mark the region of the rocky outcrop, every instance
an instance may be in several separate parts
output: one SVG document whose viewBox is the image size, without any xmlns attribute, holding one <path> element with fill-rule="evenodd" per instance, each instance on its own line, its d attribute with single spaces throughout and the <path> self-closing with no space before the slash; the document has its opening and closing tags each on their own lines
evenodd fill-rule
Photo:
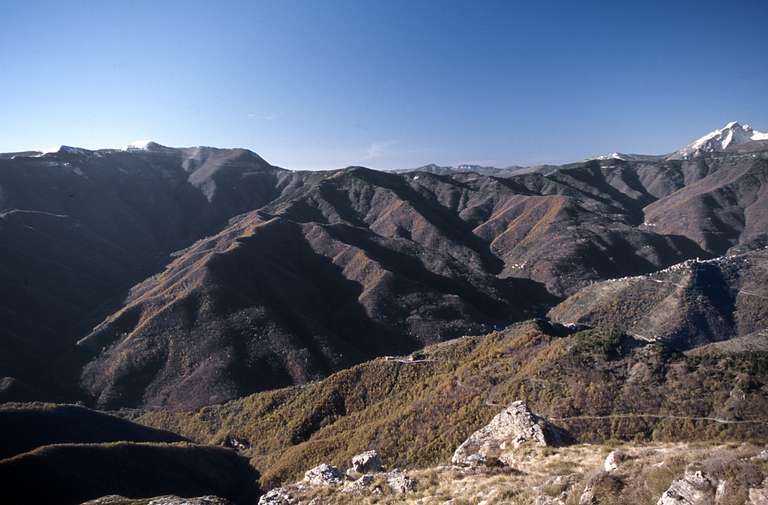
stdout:
<svg viewBox="0 0 768 505">
<path fill-rule="evenodd" d="M 364 474 L 357 479 L 345 482 L 342 491 L 351 493 L 360 492 L 365 490 L 370 487 L 374 483 L 374 479 L 373 475 L 369 474 Z"/>
<path fill-rule="evenodd" d="M 657 505 L 714 505 L 715 501 L 715 496 L 718 485 L 718 481 L 700 471 L 687 470 L 682 478 L 674 481 L 658 500 Z"/>
<path fill-rule="evenodd" d="M 382 471 L 383 467 L 381 459 L 377 451 L 371 450 L 357 455 L 352 458 L 352 470 L 360 474 L 364 474 Z"/>
<path fill-rule="evenodd" d="M 321 486 L 321 485 L 334 486 L 342 484 L 346 479 L 345 475 L 336 467 L 323 463 L 311 469 L 306 472 L 304 480 L 307 484 Z"/>
<path fill-rule="evenodd" d="M 397 494 L 403 494 L 415 490 L 416 484 L 414 480 L 403 471 L 398 469 L 396 469 L 385 474 L 386 482 L 392 491 Z"/>
<path fill-rule="evenodd" d="M 307 498 L 317 493 L 319 488 L 324 488 L 326 493 L 332 493 L 339 491 L 347 495 L 401 495 L 416 490 L 416 481 L 408 473 L 401 469 L 395 469 L 385 472 L 381 459 L 377 451 L 371 450 L 357 455 L 352 458 L 352 467 L 347 470 L 345 474 L 334 466 L 323 463 L 307 471 L 303 480 L 292 484 L 270 490 L 260 498 L 258 505 L 296 505 L 315 502 Z"/>
<path fill-rule="evenodd" d="M 455 451 L 452 458 L 452 464 L 459 466 L 478 466 L 487 465 L 495 461 L 507 463 L 505 453 L 526 444 L 531 444 L 537 446 L 552 446 L 563 445 L 568 439 L 566 434 L 543 419 L 531 412 L 524 401 L 515 401 L 492 419 L 486 426 L 475 432 L 463 443 Z"/>
<path fill-rule="evenodd" d="M 618 450 L 614 450 L 607 456 L 604 462 L 604 470 L 607 472 L 611 472 L 617 469 L 622 462 L 626 459 L 626 455 L 622 452 Z"/>
<path fill-rule="evenodd" d="M 768 478 L 762 482 L 762 487 L 758 488 L 753 488 L 749 489 L 749 505 L 768 505 Z"/>
<path fill-rule="evenodd" d="M 288 492 L 286 489 L 281 487 L 273 489 L 261 496 L 257 505 L 295 505 L 299 503 L 298 499 Z"/>
</svg>

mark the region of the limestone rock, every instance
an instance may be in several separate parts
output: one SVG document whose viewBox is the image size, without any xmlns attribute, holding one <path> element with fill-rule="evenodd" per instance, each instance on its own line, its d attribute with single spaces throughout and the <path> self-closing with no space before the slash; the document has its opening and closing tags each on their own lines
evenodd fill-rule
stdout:
<svg viewBox="0 0 768 505">
<path fill-rule="evenodd" d="M 263 495 L 259 500 L 258 505 L 294 505 L 298 504 L 298 500 L 288 493 L 290 492 L 283 488 L 275 488 Z"/>
<path fill-rule="evenodd" d="M 609 453 L 604 462 L 604 470 L 607 472 L 611 472 L 617 469 L 621 463 L 626 459 L 626 455 L 619 450 L 615 450 Z"/>
<path fill-rule="evenodd" d="M 346 476 L 336 467 L 323 463 L 307 471 L 304 479 L 308 484 L 315 485 L 331 485 L 333 486 L 342 484 L 346 480 Z"/>
<path fill-rule="evenodd" d="M 347 492 L 359 492 L 364 490 L 368 488 L 372 485 L 374 481 L 374 477 L 369 474 L 365 474 L 356 480 L 345 482 L 342 491 Z"/>
<path fill-rule="evenodd" d="M 415 481 L 404 472 L 398 469 L 395 469 L 385 474 L 386 481 L 392 491 L 399 494 L 403 494 L 415 490 Z"/>
<path fill-rule="evenodd" d="M 562 505 L 566 502 L 560 497 L 552 497 L 545 495 L 539 495 L 533 500 L 532 505 Z"/>
<path fill-rule="evenodd" d="M 673 481 L 671 485 L 658 500 L 657 505 L 713 505 L 715 502 L 715 495 L 718 484 L 718 482 L 700 471 L 689 471 L 685 472 L 683 478 Z"/>
<path fill-rule="evenodd" d="M 354 456 L 351 461 L 353 470 L 358 473 L 362 474 L 378 472 L 382 471 L 383 468 L 381 459 L 377 451 L 374 450 L 370 450 Z"/>
<path fill-rule="evenodd" d="M 497 415 L 484 427 L 475 432 L 457 448 L 452 457 L 452 464 L 471 467 L 484 464 L 491 459 L 498 459 L 500 453 L 505 450 L 517 448 L 524 444 L 530 444 L 538 446 L 561 445 L 566 438 L 564 434 L 551 425 L 547 421 L 531 412 L 524 401 L 515 401 Z"/>
<path fill-rule="evenodd" d="M 749 489 L 749 505 L 768 505 L 768 478 L 762 483 L 762 487 L 758 488 L 753 488 Z"/>
</svg>

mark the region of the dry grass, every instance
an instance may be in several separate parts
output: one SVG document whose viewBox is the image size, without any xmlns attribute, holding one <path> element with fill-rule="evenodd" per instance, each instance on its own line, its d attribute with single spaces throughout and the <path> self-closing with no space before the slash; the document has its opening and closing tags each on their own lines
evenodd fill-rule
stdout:
<svg viewBox="0 0 768 505">
<path fill-rule="evenodd" d="M 145 412 L 136 418 L 141 423 L 174 431 L 201 443 L 222 444 L 230 434 L 250 442 L 251 447 L 243 452 L 262 473 L 262 486 L 267 489 L 300 478 L 307 469 L 324 461 L 344 468 L 355 453 L 377 448 L 388 467 L 423 468 L 447 462 L 455 448 L 472 432 L 487 423 L 503 405 L 517 399 L 526 399 L 534 412 L 552 419 L 582 442 L 605 443 L 683 441 L 768 440 L 768 424 L 729 424 L 664 416 L 688 416 L 759 419 L 768 411 L 768 399 L 761 392 L 768 382 L 768 371 L 755 353 L 691 358 L 654 344 L 629 349 L 624 339 L 609 331 L 592 330 L 565 336 L 540 323 L 529 322 L 480 337 L 467 337 L 428 348 L 420 354 L 426 361 L 411 363 L 379 359 L 339 372 L 324 380 L 303 386 L 262 393 L 192 412 Z M 732 388 L 747 383 L 745 400 L 724 406 Z M 567 463 L 560 463 L 553 471 L 572 472 Z"/>
<path fill-rule="evenodd" d="M 768 472 L 768 463 L 750 460 L 762 448 L 746 443 L 721 445 L 666 443 L 662 444 L 623 444 L 620 449 L 627 457 L 615 472 L 605 473 L 602 467 L 605 456 L 613 447 L 583 444 L 557 449 L 528 448 L 515 453 L 514 471 L 468 472 L 447 466 L 410 471 L 409 475 L 418 484 L 415 491 L 404 495 L 393 493 L 381 478 L 364 492 L 343 492 L 339 488 L 325 487 L 300 490 L 289 486 L 302 504 L 314 500 L 314 505 L 383 505 L 388 504 L 435 505 L 440 504 L 529 505 L 537 496 L 564 497 L 567 505 L 577 505 L 584 489 L 588 484 L 595 489 L 596 504 L 654 505 L 673 480 L 681 477 L 686 469 L 697 465 L 714 478 L 728 481 L 728 490 L 722 504 L 743 503 L 750 487 L 758 487 Z"/>
</svg>

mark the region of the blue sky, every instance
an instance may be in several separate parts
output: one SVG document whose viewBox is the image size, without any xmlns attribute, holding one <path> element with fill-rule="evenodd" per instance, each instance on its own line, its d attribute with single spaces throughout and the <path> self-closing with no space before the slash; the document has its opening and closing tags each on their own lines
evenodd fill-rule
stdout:
<svg viewBox="0 0 768 505">
<path fill-rule="evenodd" d="M 332 168 L 358 164 L 379 168 L 405 168 L 432 162 L 443 164 L 474 163 L 499 165 L 567 162 L 611 151 L 666 153 L 731 120 L 749 122 L 757 129 L 768 130 L 768 2 L 764 0 L 701 1 L 419 1 L 322 0 L 302 1 L 65 1 L 3 0 L 0 6 L 0 152 L 65 145 L 89 147 L 121 147 L 133 140 L 149 138 L 170 146 L 203 145 L 250 148 L 275 164 L 289 168 Z"/>
</svg>

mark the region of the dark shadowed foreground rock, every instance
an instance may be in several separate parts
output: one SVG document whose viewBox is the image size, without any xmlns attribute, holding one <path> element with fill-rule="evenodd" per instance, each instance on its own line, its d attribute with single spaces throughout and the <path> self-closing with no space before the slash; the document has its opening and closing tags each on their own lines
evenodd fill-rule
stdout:
<svg viewBox="0 0 768 505">
<path fill-rule="evenodd" d="M 475 466 L 487 464 L 493 459 L 499 460 L 503 463 L 507 463 L 508 456 L 501 453 L 515 449 L 525 444 L 529 444 L 537 446 L 556 446 L 563 445 L 569 441 L 567 434 L 552 425 L 542 418 L 531 412 L 524 401 L 515 401 L 497 415 L 485 426 L 474 433 L 455 450 L 452 459 L 452 464 L 462 466 Z"/>
</svg>

